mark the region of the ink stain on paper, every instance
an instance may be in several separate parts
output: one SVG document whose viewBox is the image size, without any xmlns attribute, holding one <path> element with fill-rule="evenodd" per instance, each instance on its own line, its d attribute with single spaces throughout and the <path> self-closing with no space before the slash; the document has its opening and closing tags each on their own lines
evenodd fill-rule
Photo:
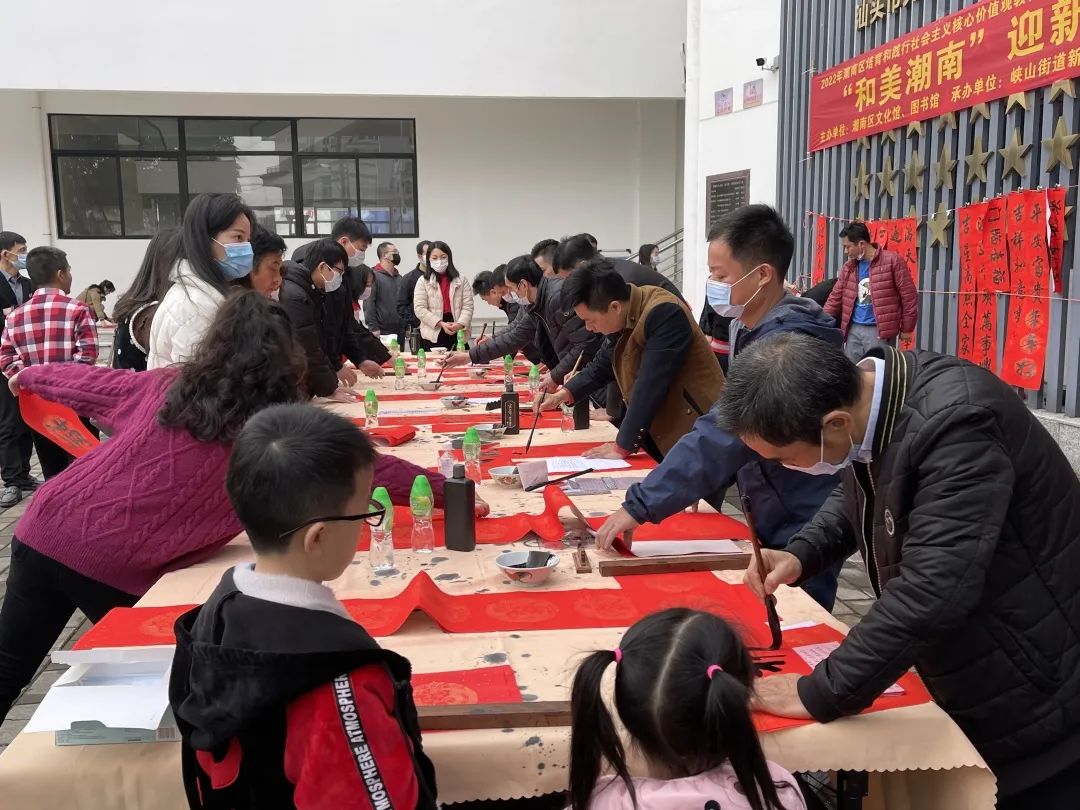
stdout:
<svg viewBox="0 0 1080 810">
<path fill-rule="evenodd" d="M 483 656 L 484 661 L 494 664 L 503 663 L 507 661 L 508 657 L 506 653 L 497 652 L 495 653 L 487 654 Z"/>
<path fill-rule="evenodd" d="M 441 574 L 435 577 L 435 581 L 452 581 L 460 578 L 457 573 L 447 573 L 445 574 Z"/>
<path fill-rule="evenodd" d="M 524 745 L 527 747 L 539 745 L 542 745 L 542 739 L 538 736 L 532 736 L 525 741 Z"/>
</svg>

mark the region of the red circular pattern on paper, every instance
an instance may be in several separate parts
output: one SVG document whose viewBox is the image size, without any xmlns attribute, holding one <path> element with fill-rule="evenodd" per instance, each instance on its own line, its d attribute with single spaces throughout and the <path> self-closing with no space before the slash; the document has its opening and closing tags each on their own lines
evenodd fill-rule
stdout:
<svg viewBox="0 0 1080 810">
<path fill-rule="evenodd" d="M 468 606 L 455 601 L 440 606 L 438 619 L 442 620 L 449 623 L 462 623 L 467 621 L 472 615 L 472 611 Z"/>
<path fill-rule="evenodd" d="M 590 592 L 586 591 L 578 594 L 574 602 L 574 610 L 589 618 L 599 618 L 631 621 L 637 618 L 638 612 L 631 601 L 624 595 L 620 593 Z"/>
<path fill-rule="evenodd" d="M 174 624 L 179 614 L 175 615 L 171 613 L 161 615 L 157 615 L 142 622 L 138 631 L 146 638 L 174 639 Z"/>
<path fill-rule="evenodd" d="M 641 584 L 648 588 L 659 592 L 672 594 L 677 593 L 684 593 L 692 590 L 698 586 L 697 581 L 688 581 L 688 578 L 677 575 L 655 575 L 641 578 Z"/>
<path fill-rule="evenodd" d="M 472 705 L 479 703 L 479 697 L 474 690 L 460 683 L 438 681 L 413 685 L 413 695 L 415 703 L 420 706 Z"/>
<path fill-rule="evenodd" d="M 486 607 L 485 612 L 488 617 L 497 620 L 509 622 L 540 623 L 555 617 L 559 612 L 558 606 L 547 600 L 538 598 L 528 598 L 523 595 L 517 595 L 502 601 L 494 602 Z"/>
</svg>

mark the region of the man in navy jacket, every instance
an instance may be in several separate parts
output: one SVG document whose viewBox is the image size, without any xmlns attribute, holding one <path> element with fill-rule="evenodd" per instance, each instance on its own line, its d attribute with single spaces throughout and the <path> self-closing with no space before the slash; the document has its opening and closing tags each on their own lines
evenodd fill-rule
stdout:
<svg viewBox="0 0 1080 810">
<path fill-rule="evenodd" d="M 617 536 L 646 522 L 657 523 L 704 499 L 719 512 L 726 489 L 735 484 L 751 501 L 755 526 L 764 546 L 781 549 L 815 514 L 837 485 L 837 476 L 812 476 L 761 458 L 736 437 L 718 428 L 715 405 L 668 453 L 661 464 L 641 483 L 630 487 L 621 509 L 609 518 L 598 532 L 597 543 L 607 548 Z M 731 364 L 737 363 L 738 353 L 763 336 L 779 332 L 802 332 L 840 347 L 844 339 L 832 320 L 815 302 L 788 294 L 783 283 L 794 249 L 794 238 L 774 208 L 752 204 L 729 213 L 710 230 L 708 255 L 710 276 L 707 287 L 708 302 L 719 316 L 734 318 L 730 326 Z M 835 598 L 838 572 L 836 567 L 807 580 L 802 586 L 818 602 L 831 611 Z"/>
</svg>

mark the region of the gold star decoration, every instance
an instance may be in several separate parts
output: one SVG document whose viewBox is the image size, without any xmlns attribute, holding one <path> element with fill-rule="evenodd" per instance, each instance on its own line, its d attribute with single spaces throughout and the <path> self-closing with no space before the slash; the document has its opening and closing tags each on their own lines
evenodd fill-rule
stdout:
<svg viewBox="0 0 1080 810">
<path fill-rule="evenodd" d="M 896 194 L 896 187 L 895 178 L 899 171 L 893 169 L 892 160 L 892 156 L 887 154 L 884 159 L 882 170 L 876 173 L 879 180 L 879 196 L 894 197 Z"/>
<path fill-rule="evenodd" d="M 1018 128 L 1013 133 L 1012 140 L 1007 147 L 997 150 L 1002 156 L 1004 160 L 1003 181 L 1011 172 L 1015 172 L 1022 181 L 1027 173 L 1027 168 L 1025 156 L 1032 146 L 1023 144 L 1020 140 L 1020 132 Z"/>
<path fill-rule="evenodd" d="M 1010 112 L 1014 106 L 1019 106 L 1026 111 L 1030 109 L 1029 105 L 1028 94 L 1025 92 L 1010 94 L 1006 104 L 1006 115 Z"/>
<path fill-rule="evenodd" d="M 929 246 L 940 245 L 945 246 L 948 240 L 946 233 L 951 224 L 951 217 L 945 206 L 944 201 L 940 201 L 936 211 L 929 219 L 929 226 L 932 234 Z"/>
<path fill-rule="evenodd" d="M 1050 171 L 1060 164 L 1070 171 L 1073 169 L 1073 161 L 1071 153 L 1071 149 L 1080 138 L 1080 135 L 1069 133 L 1063 117 L 1059 116 L 1055 128 L 1053 137 L 1042 141 L 1043 147 L 1049 154 L 1046 172 Z"/>
<path fill-rule="evenodd" d="M 957 118 L 955 112 L 949 112 L 942 116 L 938 120 L 938 130 L 940 131 L 946 127 L 954 130 L 958 128 Z"/>
<path fill-rule="evenodd" d="M 853 180 L 853 186 L 855 193 L 855 201 L 857 202 L 863 198 L 870 199 L 869 184 L 871 177 L 866 168 L 865 159 L 860 161 L 859 169 Z"/>
<path fill-rule="evenodd" d="M 868 137 L 863 136 L 857 139 L 857 147 L 861 149 L 864 148 L 869 149 L 870 145 Z"/>
<path fill-rule="evenodd" d="M 905 182 L 904 191 L 909 191 L 922 192 L 923 182 L 922 176 L 925 171 L 925 166 L 922 161 L 920 153 L 916 149 L 907 164 L 905 171 Z"/>
<path fill-rule="evenodd" d="M 922 218 L 918 214 L 914 204 L 910 204 L 907 215 L 908 217 L 916 220 L 916 231 L 921 228 L 922 228 L 923 224 Z"/>
<path fill-rule="evenodd" d="M 914 133 L 918 134 L 920 137 L 924 137 L 924 126 L 923 122 L 910 122 L 907 126 L 906 137 L 910 137 Z"/>
<path fill-rule="evenodd" d="M 897 130 L 889 130 L 882 133 L 882 138 L 891 140 L 895 144 L 897 141 Z"/>
<path fill-rule="evenodd" d="M 974 105 L 971 110 L 969 121 L 972 124 L 976 123 L 980 117 L 986 120 L 990 120 L 990 114 L 988 104 L 985 102 Z"/>
<path fill-rule="evenodd" d="M 1062 79 L 1054 82 L 1051 87 L 1049 93 L 1049 101 L 1054 101 L 1063 93 L 1075 99 L 1076 97 L 1074 79 Z"/>
<path fill-rule="evenodd" d="M 977 133 L 972 148 L 972 153 L 965 158 L 966 167 L 966 183 L 970 185 L 976 178 L 984 183 L 988 182 L 986 164 L 992 153 L 983 149 L 982 133 Z"/>
<path fill-rule="evenodd" d="M 953 177 L 953 171 L 958 161 L 951 159 L 950 151 L 950 147 L 947 142 L 943 147 L 936 165 L 936 178 L 935 189 L 940 189 L 943 185 L 950 190 L 954 188 Z"/>
</svg>

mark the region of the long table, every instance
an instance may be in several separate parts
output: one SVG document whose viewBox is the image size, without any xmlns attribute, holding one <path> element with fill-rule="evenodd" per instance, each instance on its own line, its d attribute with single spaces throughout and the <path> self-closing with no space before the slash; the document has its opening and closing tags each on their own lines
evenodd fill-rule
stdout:
<svg viewBox="0 0 1080 810">
<path fill-rule="evenodd" d="M 764 734 L 766 756 L 793 771 L 868 771 L 870 795 L 863 806 L 908 810 L 985 810 L 994 806 L 995 780 L 980 756 L 946 714 L 931 703 Z M 5 806 L 45 810 L 105 808 L 180 810 L 186 806 L 180 781 L 179 744 L 163 743 L 110 746 L 54 747 L 52 734 L 20 734 L 0 757 L 0 790 Z M 577 659 L 590 650 L 616 647 L 622 628 L 446 634 L 426 615 L 415 612 L 397 633 L 380 641 L 411 659 L 417 673 L 473 669 L 497 662 L 511 665 L 525 700 L 566 700 Z M 566 727 L 436 732 L 425 737 L 425 747 L 437 767 L 440 802 L 523 798 L 566 789 L 570 730 Z M 164 576 L 138 604 L 147 607 L 195 603 L 206 599 L 226 568 L 251 558 L 250 548 L 242 535 L 208 561 Z M 497 577 L 476 574 L 488 568 L 470 556 L 445 552 L 419 559 L 409 550 L 397 550 L 397 560 L 402 570 L 432 569 L 469 578 L 476 589 L 504 587 Z M 819 621 L 844 631 L 844 627 L 798 589 L 782 588 L 777 597 L 783 622 Z M 615 430 L 607 423 L 598 423 L 569 437 L 558 429 L 537 430 L 532 456 L 557 455 L 566 441 L 612 441 Z M 485 481 L 477 489 L 498 514 L 541 510 L 541 496 Z M 613 586 L 596 575 L 596 561 L 609 553 L 589 550 L 595 573 L 577 576 L 567 552 L 547 588 L 573 588 L 600 595 Z M 382 596 L 372 586 L 366 553 L 360 553 L 345 574 L 331 585 L 340 598 Z M 446 437 L 423 430 L 423 415 L 417 415 L 418 437 L 405 445 L 385 450 L 424 466 L 435 466 L 437 450 Z M 618 507 L 621 492 L 574 497 L 585 514 L 607 513 Z M 379 414 L 416 409 L 417 401 L 384 401 Z M 354 418 L 363 414 L 361 405 L 334 403 L 326 406 Z M 392 379 L 361 383 L 383 394 L 394 394 Z M 505 446 L 524 446 L 527 429 L 521 435 L 502 439 Z M 712 574 L 732 584 L 741 581 L 738 572 Z M 497 397 L 502 384 L 486 385 Z"/>
</svg>

